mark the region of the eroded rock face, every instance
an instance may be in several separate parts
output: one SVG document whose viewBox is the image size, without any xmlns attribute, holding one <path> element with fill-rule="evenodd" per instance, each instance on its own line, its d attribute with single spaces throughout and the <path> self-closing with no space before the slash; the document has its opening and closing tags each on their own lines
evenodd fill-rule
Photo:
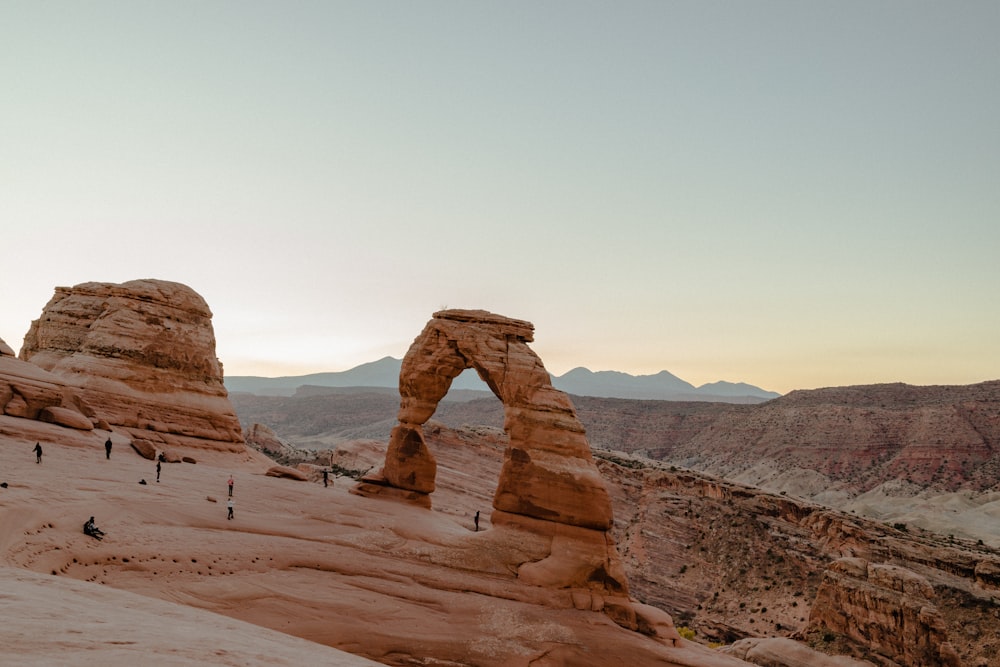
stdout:
<svg viewBox="0 0 1000 667">
<path fill-rule="evenodd" d="M 452 380 L 467 368 L 474 368 L 504 405 L 509 446 L 494 499 L 494 508 L 508 513 L 599 530 L 608 530 L 612 520 L 611 506 L 603 480 L 593 462 L 586 436 L 568 396 L 552 387 L 547 370 L 527 344 L 534 338 L 532 324 L 480 311 L 452 310 L 438 312 L 415 340 L 402 363 L 400 378 L 401 403 L 397 425 L 391 437 L 383 475 L 391 486 L 428 494 L 434 490 L 435 462 L 424 441 L 421 427 L 433 414 L 439 401 L 446 395 Z"/>
<path fill-rule="evenodd" d="M 67 385 L 62 378 L 10 355 L 0 354 L 0 414 L 12 417 L 45 421 L 83 430 L 93 429 L 93 423 L 84 415 L 89 409 L 76 389 Z"/>
<path fill-rule="evenodd" d="M 145 441 L 155 449 L 174 446 L 238 452 L 244 450 L 240 427 L 223 385 L 221 365 L 215 355 L 215 341 L 211 321 L 212 314 L 202 297 L 185 285 L 161 280 L 139 280 L 120 284 L 90 282 L 71 287 L 59 287 L 25 337 L 19 357 L 59 378 L 85 398 L 84 413 L 94 422 L 105 422 L 117 431 L 125 430 L 137 441 Z"/>
<path fill-rule="evenodd" d="M 810 614 L 808 629 L 826 629 L 866 644 L 879 653 L 903 665 L 915 667 L 958 667 L 960 663 L 957 653 L 948 641 L 945 622 L 931 601 L 934 597 L 934 589 L 925 578 L 908 569 L 887 564 L 871 563 L 859 558 L 842 558 L 832 563 L 826 571 Z"/>
<path fill-rule="evenodd" d="M 567 395 L 553 388 L 542 362 L 527 345 L 533 338 L 532 324 L 482 311 L 452 310 L 437 312 L 409 349 L 401 365 L 399 424 L 393 429 L 381 475 L 366 476 L 356 490 L 363 495 L 391 495 L 429 508 L 429 496 L 435 489 L 436 460 L 426 444 L 422 429 L 448 391 L 451 381 L 467 368 L 473 368 L 505 406 L 505 429 L 509 440 L 493 501 L 492 530 L 509 533 L 513 542 L 523 541 L 516 535 L 531 535 L 537 552 L 513 564 L 520 580 L 537 586 L 571 590 L 569 600 L 577 608 L 603 611 L 620 625 L 655 636 L 660 641 L 671 644 L 678 638 L 667 613 L 653 619 L 628 598 L 628 583 L 609 529 L 613 523 L 611 505 L 605 484 L 595 464 L 583 428 Z"/>
</svg>

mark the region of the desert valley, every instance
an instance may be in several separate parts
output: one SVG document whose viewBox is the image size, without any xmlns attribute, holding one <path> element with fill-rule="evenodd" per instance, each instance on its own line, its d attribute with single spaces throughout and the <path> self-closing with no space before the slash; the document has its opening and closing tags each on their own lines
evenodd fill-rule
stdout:
<svg viewBox="0 0 1000 667">
<path fill-rule="evenodd" d="M 556 388 L 531 348 L 532 324 L 482 311 L 446 310 L 433 314 L 401 364 L 398 390 L 303 386 L 279 396 L 227 390 L 206 302 L 186 285 L 157 280 L 61 286 L 32 325 L 18 356 L 0 340 L 0 574 L 5 605 L 0 631 L 5 664 L 332 665 L 520 666 L 609 665 L 912 667 L 1000 664 L 1000 381 L 960 387 L 862 386 L 803 391 L 758 403 L 648 400 L 569 395 Z M 451 382 L 471 367 L 495 395 L 449 393 Z M 83 534 L 82 525 L 91 515 L 107 535 L 101 541 Z"/>
</svg>

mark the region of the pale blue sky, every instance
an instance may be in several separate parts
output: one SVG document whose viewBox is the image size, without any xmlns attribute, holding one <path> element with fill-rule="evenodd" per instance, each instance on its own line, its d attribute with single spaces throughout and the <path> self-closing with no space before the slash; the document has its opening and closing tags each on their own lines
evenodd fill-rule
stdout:
<svg viewBox="0 0 1000 667">
<path fill-rule="evenodd" d="M 578 366 L 646 374 L 666 369 L 691 382 L 744 381 L 775 391 L 874 382 L 957 384 L 1000 378 L 1000 267 L 1000 2 L 137 2 L 0 2 L 0 226 L 2 233 L 0 336 L 15 349 L 57 285 L 154 277 L 186 283 L 204 296 L 213 310 L 218 353 L 229 375 L 283 375 L 344 369 L 388 355 L 402 357 L 433 311 L 446 307 L 482 308 L 535 323 L 535 350 L 556 375 Z"/>
</svg>

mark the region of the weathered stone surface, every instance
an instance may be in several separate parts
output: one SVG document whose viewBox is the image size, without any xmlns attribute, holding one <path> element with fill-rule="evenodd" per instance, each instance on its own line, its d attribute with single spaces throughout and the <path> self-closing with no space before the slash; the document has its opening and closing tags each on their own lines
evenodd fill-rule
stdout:
<svg viewBox="0 0 1000 667">
<path fill-rule="evenodd" d="M 133 439 L 131 445 L 136 452 L 141 456 L 149 460 L 154 460 L 156 457 L 157 449 L 153 444 L 146 440 L 137 439 Z"/>
<path fill-rule="evenodd" d="M 39 420 L 81 430 L 92 430 L 94 427 L 91 421 L 81 413 L 75 410 L 63 407 L 47 406 L 39 412 Z"/>
<path fill-rule="evenodd" d="M 7 356 L 12 357 L 16 356 L 12 348 L 2 339 L 0 339 L 0 356 Z"/>
<path fill-rule="evenodd" d="M 19 358 L 55 375 L 87 399 L 80 409 L 88 417 L 135 436 L 179 447 L 238 452 L 244 449 L 240 426 L 222 382 L 222 367 L 215 355 L 215 342 L 209 307 L 197 293 L 182 284 L 158 280 L 138 280 L 120 284 L 90 282 L 71 287 L 59 287 L 25 337 Z"/>
<path fill-rule="evenodd" d="M 934 596 L 933 587 L 921 576 L 905 568 L 881 563 L 871 563 L 859 558 L 844 558 L 833 562 L 827 569 L 810 614 L 807 630 L 826 629 L 867 645 L 879 653 L 903 665 L 915 667 L 958 667 L 960 663 L 957 653 L 948 641 L 945 622 L 931 602 Z"/>
<path fill-rule="evenodd" d="M 303 473 L 297 469 L 284 466 L 273 466 L 267 470 L 265 474 L 268 476 L 290 479 L 298 481 L 308 481 L 308 477 Z"/>
<path fill-rule="evenodd" d="M 854 659 L 846 656 L 831 656 L 814 650 L 805 645 L 788 638 L 775 637 L 771 638 L 746 638 L 721 648 L 721 652 L 728 654 L 762 667 L 873 667 L 873 663 Z"/>
</svg>

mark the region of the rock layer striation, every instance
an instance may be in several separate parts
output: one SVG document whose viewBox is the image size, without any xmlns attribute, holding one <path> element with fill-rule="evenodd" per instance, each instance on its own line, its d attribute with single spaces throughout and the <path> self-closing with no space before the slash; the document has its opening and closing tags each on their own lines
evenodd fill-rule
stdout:
<svg viewBox="0 0 1000 667">
<path fill-rule="evenodd" d="M 69 287 L 57 287 L 54 295 L 26 335 L 19 357 L 65 382 L 82 400 L 77 407 L 96 425 L 129 433 L 140 452 L 175 447 L 240 452 L 244 449 L 240 426 L 223 384 L 223 369 L 215 354 L 215 338 L 211 322 L 212 314 L 203 298 L 187 286 L 175 282 L 147 279 L 118 284 L 91 282 Z"/>
</svg>

